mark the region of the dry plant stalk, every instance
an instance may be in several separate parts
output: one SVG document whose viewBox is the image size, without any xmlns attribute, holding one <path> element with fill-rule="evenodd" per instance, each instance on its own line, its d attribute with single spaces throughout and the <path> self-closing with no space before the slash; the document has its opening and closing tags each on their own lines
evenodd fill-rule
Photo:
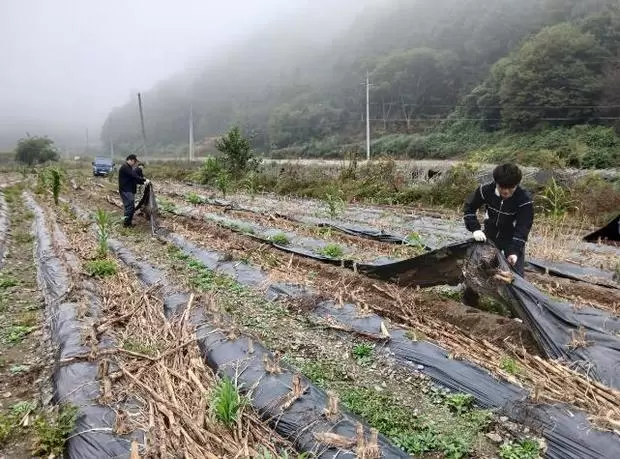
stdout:
<svg viewBox="0 0 620 459">
<path fill-rule="evenodd" d="M 576 332 L 574 331 L 571 333 L 572 337 L 571 342 L 567 345 L 571 349 L 583 348 L 593 344 L 587 340 L 586 333 L 584 327 L 580 326 Z"/>
<path fill-rule="evenodd" d="M 324 414 L 327 419 L 332 422 L 336 422 L 340 418 L 341 414 L 339 408 L 339 399 L 332 391 L 327 392 L 328 397 L 328 401 L 327 406 L 324 410 Z"/>
</svg>

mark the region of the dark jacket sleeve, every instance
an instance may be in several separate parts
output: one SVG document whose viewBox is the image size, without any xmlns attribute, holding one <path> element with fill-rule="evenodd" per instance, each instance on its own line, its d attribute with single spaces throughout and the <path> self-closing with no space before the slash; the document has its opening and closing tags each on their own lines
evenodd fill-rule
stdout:
<svg viewBox="0 0 620 459">
<path fill-rule="evenodd" d="M 141 176 L 136 170 L 136 169 L 130 167 L 129 170 L 129 172 L 133 180 L 138 184 L 144 184 L 146 180 L 143 175 Z"/>
<path fill-rule="evenodd" d="M 474 191 L 467 200 L 464 207 L 464 217 L 465 225 L 468 231 L 473 232 L 481 229 L 481 225 L 477 217 L 477 212 L 484 203 L 483 192 L 482 185 Z"/>
<path fill-rule="evenodd" d="M 527 242 L 529 234 L 533 224 L 533 219 L 534 213 L 532 196 L 525 192 L 525 196 L 517 211 L 515 229 L 512 241 L 506 255 L 519 254 L 523 254 L 526 242 Z"/>
</svg>

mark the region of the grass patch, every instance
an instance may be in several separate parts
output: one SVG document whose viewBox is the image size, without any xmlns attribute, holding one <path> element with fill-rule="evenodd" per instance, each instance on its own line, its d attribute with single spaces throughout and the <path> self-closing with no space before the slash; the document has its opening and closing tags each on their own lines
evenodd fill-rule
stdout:
<svg viewBox="0 0 620 459">
<path fill-rule="evenodd" d="M 117 274 L 118 265 L 112 260 L 106 259 L 98 259 L 86 262 L 84 265 L 85 272 L 91 277 L 105 277 Z"/>
<path fill-rule="evenodd" d="M 354 346 L 352 353 L 354 357 L 360 364 L 369 362 L 372 358 L 372 355 L 375 348 L 371 345 L 366 343 L 362 343 Z"/>
<path fill-rule="evenodd" d="M 7 328 L 3 331 L 3 342 L 11 345 L 15 345 L 21 343 L 27 335 L 37 328 L 35 327 L 23 325 L 14 325 Z"/>
<path fill-rule="evenodd" d="M 327 244 L 327 245 L 319 250 L 319 254 L 320 254 L 327 257 L 334 258 L 342 258 L 344 251 L 342 247 L 336 244 Z"/>
<path fill-rule="evenodd" d="M 500 364 L 500 368 L 506 372 L 512 375 L 517 375 L 521 373 L 521 369 L 514 358 L 506 356 L 501 358 Z"/>
<path fill-rule="evenodd" d="M 456 393 L 446 396 L 446 405 L 454 412 L 459 415 L 462 415 L 470 411 L 473 407 L 474 398 L 471 394 Z"/>
<path fill-rule="evenodd" d="M 501 459 L 537 459 L 541 457 L 541 448 L 539 442 L 532 440 L 525 440 L 520 442 L 512 442 L 505 444 L 500 447 L 499 455 Z"/>
<path fill-rule="evenodd" d="M 0 273 L 0 291 L 9 289 L 9 288 L 17 286 L 20 282 L 15 278 L 9 275 L 4 273 Z"/>
<path fill-rule="evenodd" d="M 192 192 L 190 192 L 185 196 L 185 200 L 189 203 L 195 205 L 205 204 L 206 200 L 197 194 Z"/>
<path fill-rule="evenodd" d="M 163 199 L 159 199 L 159 197 L 157 201 L 158 209 L 164 212 L 173 213 L 177 212 L 177 207 L 173 202 Z"/>
<path fill-rule="evenodd" d="M 13 240 L 18 244 L 28 244 L 33 242 L 34 241 L 34 237 L 32 234 L 24 232 L 16 232 L 13 236 Z"/>
<path fill-rule="evenodd" d="M 219 379 L 217 386 L 213 390 L 211 401 L 211 407 L 213 415 L 217 421 L 229 428 L 231 428 L 236 424 L 244 405 L 244 400 L 239 391 L 239 388 L 228 378 Z"/>
<path fill-rule="evenodd" d="M 271 242 L 276 243 L 274 244 L 282 245 L 284 246 L 289 244 L 290 243 L 289 239 L 287 235 L 281 232 L 273 235 L 269 238 Z"/>
<path fill-rule="evenodd" d="M 53 456 L 60 457 L 63 452 L 65 443 L 74 428 L 78 413 L 78 407 L 71 405 L 64 405 L 59 408 L 57 412 L 38 416 L 34 424 L 34 429 L 36 436 L 34 454 L 40 456 Z"/>
</svg>

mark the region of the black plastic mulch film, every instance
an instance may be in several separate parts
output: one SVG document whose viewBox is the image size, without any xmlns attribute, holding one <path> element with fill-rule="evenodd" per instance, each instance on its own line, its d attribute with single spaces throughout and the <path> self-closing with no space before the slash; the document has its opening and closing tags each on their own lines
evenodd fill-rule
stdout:
<svg viewBox="0 0 620 459">
<path fill-rule="evenodd" d="M 7 248 L 8 233 L 9 227 L 8 211 L 6 201 L 3 193 L 0 188 L 0 268 L 2 268 Z"/>
<path fill-rule="evenodd" d="M 584 237 L 584 240 L 588 242 L 608 241 L 612 241 L 616 242 L 620 241 L 620 214 L 617 217 L 604 227 Z"/>
<path fill-rule="evenodd" d="M 37 271 L 38 283 L 44 297 L 46 307 L 45 314 L 53 344 L 58 347 L 54 362 L 53 380 L 54 402 L 59 404 L 68 403 L 78 406 L 78 416 L 74 430 L 66 444 L 66 453 L 68 457 L 79 458 L 96 458 L 129 457 L 131 438 L 116 435 L 112 432 L 116 417 L 114 410 L 96 403 L 100 393 L 100 385 L 97 379 L 98 363 L 80 360 L 60 365 L 59 361 L 90 353 L 90 349 L 82 344 L 86 318 L 77 318 L 78 304 L 69 300 L 67 296 L 71 283 L 67 272 L 60 258 L 55 252 L 42 209 L 28 196 L 24 199 L 34 213 L 33 232 L 35 239 L 34 257 L 37 262 Z M 89 310 L 85 317 L 96 318 L 100 310 L 100 302 L 86 281 L 82 287 Z M 109 347 L 113 344 L 104 338 L 99 343 L 100 348 Z M 57 241 L 63 236 L 56 227 L 54 231 Z M 136 432 L 137 438 L 140 439 L 140 434 Z"/>
</svg>

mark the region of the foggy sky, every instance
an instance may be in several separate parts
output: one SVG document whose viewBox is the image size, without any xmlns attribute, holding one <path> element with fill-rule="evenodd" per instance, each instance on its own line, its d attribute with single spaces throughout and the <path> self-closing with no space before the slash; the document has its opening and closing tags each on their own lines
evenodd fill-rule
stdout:
<svg viewBox="0 0 620 459">
<path fill-rule="evenodd" d="M 343 13 L 354 15 L 363 2 L 351 0 L 6 0 L 0 0 L 0 131 L 13 127 L 23 132 L 45 123 L 83 136 L 87 127 L 93 143 L 97 141 L 101 124 L 111 109 L 124 103 L 138 91 L 147 91 L 157 82 L 192 66 L 204 65 L 209 56 L 276 19 L 306 12 L 334 15 L 334 10 L 353 7 Z"/>
</svg>

